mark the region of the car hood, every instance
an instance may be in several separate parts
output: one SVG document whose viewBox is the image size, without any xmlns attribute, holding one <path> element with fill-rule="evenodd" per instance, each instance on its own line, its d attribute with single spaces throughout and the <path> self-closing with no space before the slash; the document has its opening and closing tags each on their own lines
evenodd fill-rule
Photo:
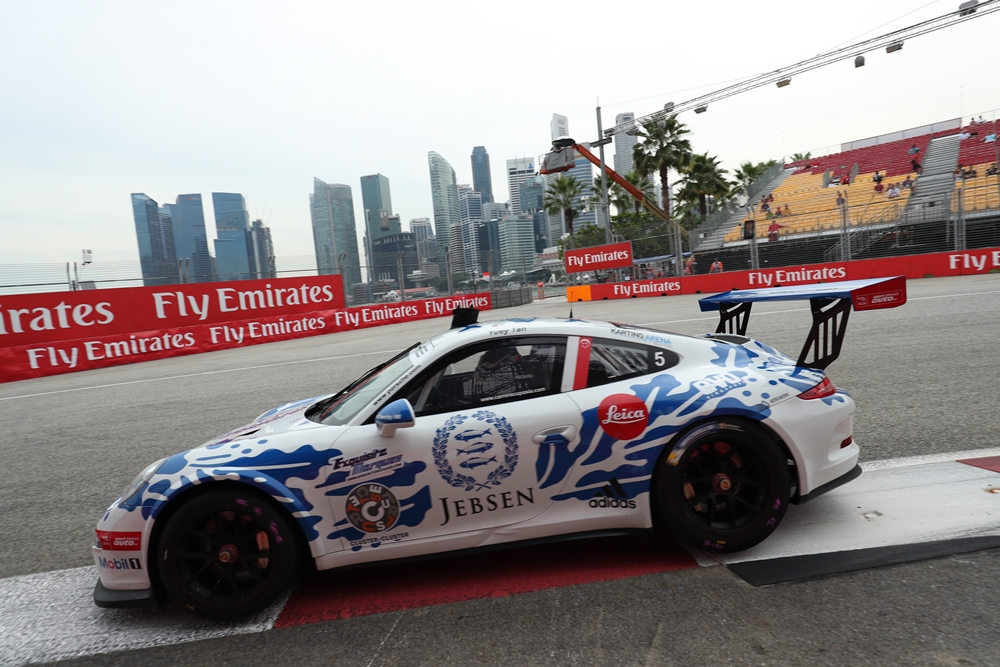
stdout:
<svg viewBox="0 0 1000 667">
<path fill-rule="evenodd" d="M 207 442 L 201 446 L 218 445 L 254 436 L 258 437 L 272 436 L 291 431 L 298 431 L 322 427 L 323 425 L 307 419 L 304 414 L 309 407 L 331 395 L 324 395 L 285 404 L 272 409 L 260 415 L 253 421 Z"/>
</svg>

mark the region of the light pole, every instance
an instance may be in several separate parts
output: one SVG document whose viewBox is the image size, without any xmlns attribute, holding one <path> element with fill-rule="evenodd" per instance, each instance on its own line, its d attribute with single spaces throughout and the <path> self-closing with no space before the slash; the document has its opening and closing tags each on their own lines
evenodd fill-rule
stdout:
<svg viewBox="0 0 1000 667">
<path fill-rule="evenodd" d="M 849 209 L 848 192 L 843 192 L 844 198 L 841 215 L 841 257 L 842 261 L 847 262 L 851 261 L 851 253 L 849 229 Z"/>
<path fill-rule="evenodd" d="M 445 246 L 445 267 L 447 279 L 448 292 L 449 296 L 453 296 L 453 286 L 451 264 L 451 251 L 450 246 Z"/>
<path fill-rule="evenodd" d="M 599 156 L 601 171 L 601 203 L 605 212 L 605 221 L 606 243 L 612 243 L 610 217 L 610 211 L 608 199 L 607 169 L 604 157 L 604 145 L 612 140 L 608 137 L 595 142 L 599 148 Z M 603 137 L 602 119 L 601 108 L 598 101 L 596 109 L 598 132 L 598 136 Z"/>
<path fill-rule="evenodd" d="M 397 254 L 397 271 L 400 293 L 400 300 L 405 302 L 405 285 L 403 271 L 403 264 L 402 260 L 405 250 L 400 250 Z"/>
<path fill-rule="evenodd" d="M 338 268 L 342 281 L 342 285 L 344 290 L 345 302 L 346 303 L 348 294 L 348 290 L 347 281 L 345 277 L 344 265 L 344 261 L 347 256 L 347 253 L 341 253 L 338 257 Z"/>
</svg>

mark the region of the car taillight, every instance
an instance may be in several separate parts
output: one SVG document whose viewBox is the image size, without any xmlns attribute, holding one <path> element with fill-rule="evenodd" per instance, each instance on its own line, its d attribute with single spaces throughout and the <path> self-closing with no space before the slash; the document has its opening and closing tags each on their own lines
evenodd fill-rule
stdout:
<svg viewBox="0 0 1000 667">
<path fill-rule="evenodd" d="M 824 378 L 819 384 L 799 395 L 799 398 L 806 400 L 818 399 L 830 396 L 836 393 L 836 389 L 835 388 L 828 378 Z"/>
</svg>

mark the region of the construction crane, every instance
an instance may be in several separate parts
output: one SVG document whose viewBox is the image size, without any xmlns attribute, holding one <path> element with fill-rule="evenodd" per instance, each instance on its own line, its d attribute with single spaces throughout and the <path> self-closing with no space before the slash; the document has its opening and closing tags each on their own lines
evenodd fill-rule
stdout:
<svg viewBox="0 0 1000 667">
<path fill-rule="evenodd" d="M 644 125 L 689 110 L 699 113 L 704 112 L 711 103 L 773 83 L 780 87 L 789 85 L 793 76 L 856 56 L 856 68 L 865 64 L 862 54 L 885 47 L 888 54 L 902 49 L 904 41 L 992 13 L 1000 11 L 1000 0 L 967 0 L 960 5 L 958 10 L 869 40 L 823 53 L 801 62 L 761 75 L 679 104 L 667 103 L 663 109 L 604 130 L 604 137 L 632 133 Z"/>
</svg>

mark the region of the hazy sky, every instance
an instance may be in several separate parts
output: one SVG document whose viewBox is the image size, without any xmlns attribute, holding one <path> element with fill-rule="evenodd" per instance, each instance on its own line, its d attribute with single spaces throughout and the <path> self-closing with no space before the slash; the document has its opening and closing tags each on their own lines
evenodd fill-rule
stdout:
<svg viewBox="0 0 1000 667">
<path fill-rule="evenodd" d="M 792 64 L 867 34 L 871 37 L 952 11 L 959 0 L 901 3 L 852 0 L 818 3 L 799 0 L 566 2 L 508 0 L 504 2 L 227 2 L 174 0 L 170 2 L 0 1 L 0 263 L 75 261 L 84 247 L 93 249 L 96 261 L 138 259 L 129 193 L 144 192 L 162 204 L 182 193 L 202 193 L 210 239 L 215 235 L 210 192 L 242 192 L 251 215 L 266 211 L 278 255 L 313 255 L 308 203 L 313 177 L 352 186 L 359 231 L 361 226 L 360 175 L 379 172 L 390 178 L 393 208 L 404 219 L 433 216 L 426 152 L 433 149 L 451 162 L 461 183 L 471 183 L 470 151 L 484 144 L 490 154 L 496 199 L 506 200 L 505 159 L 546 153 L 552 112 L 568 115 L 571 134 L 579 140 L 597 138 L 594 108 L 600 97 L 608 127 L 619 112 L 651 113 L 668 101 L 681 102 L 746 77 Z M 831 145 L 905 128 L 1000 108 L 1000 88 L 995 81 L 999 13 L 912 40 L 899 53 L 872 52 L 861 70 L 847 61 L 796 77 L 788 88 L 768 87 L 714 104 L 702 115 L 684 114 L 695 150 L 718 155 L 726 167 L 807 151 L 828 152 Z"/>
</svg>

